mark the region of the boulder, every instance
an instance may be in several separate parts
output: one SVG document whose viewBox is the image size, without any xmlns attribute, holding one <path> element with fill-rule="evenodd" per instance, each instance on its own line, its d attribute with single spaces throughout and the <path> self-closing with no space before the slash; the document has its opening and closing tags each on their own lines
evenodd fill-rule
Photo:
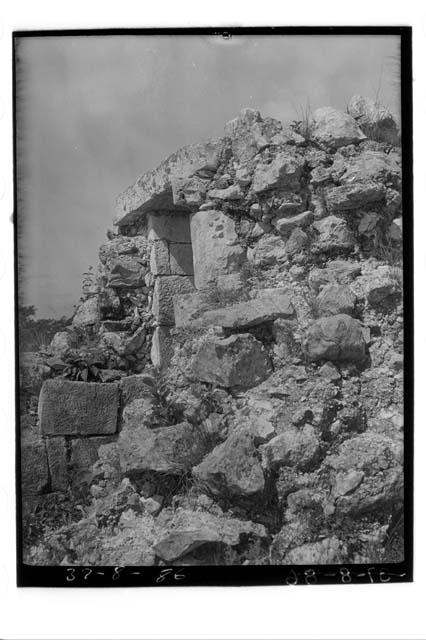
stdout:
<svg viewBox="0 0 426 640">
<path fill-rule="evenodd" d="M 267 469 L 277 470 L 281 467 L 286 466 L 302 470 L 308 469 L 316 460 L 318 456 L 320 444 L 312 425 L 305 425 L 300 429 L 292 428 L 274 437 L 268 442 L 260 447 L 260 451 L 262 456 L 262 466 Z"/>
<path fill-rule="evenodd" d="M 189 293 L 194 291 L 193 279 L 189 277 L 174 275 L 176 276 L 168 276 L 158 277 L 155 282 L 152 309 L 153 314 L 158 323 L 165 326 L 173 326 L 175 323 L 173 303 L 174 296 L 178 296 L 184 294 Z"/>
<path fill-rule="evenodd" d="M 334 361 L 360 361 L 364 359 L 365 355 L 365 342 L 360 322 L 344 314 L 338 314 L 333 316 L 321 318 L 312 323 L 308 329 L 303 344 L 303 350 L 307 359 L 311 361 L 322 360 L 322 359 Z"/>
<path fill-rule="evenodd" d="M 350 283 L 352 281 L 361 274 L 361 267 L 360 263 L 352 262 L 344 260 L 335 260 L 328 262 L 327 266 L 323 269 L 316 268 L 312 269 L 309 275 L 309 283 L 311 287 L 317 291 L 322 287 L 328 284 L 337 283 L 342 285 Z"/>
<path fill-rule="evenodd" d="M 207 451 L 199 428 L 187 422 L 151 429 L 143 424 L 139 424 L 133 419 L 126 419 L 124 425 L 117 442 L 119 450 L 120 462 L 123 473 L 132 475 L 147 472 L 153 472 L 171 475 L 181 475 L 189 472 L 193 466 L 200 462 Z"/>
<path fill-rule="evenodd" d="M 403 499 L 403 448 L 401 443 L 384 435 L 370 431 L 367 431 L 360 435 L 345 441 L 341 444 L 336 453 L 326 458 L 323 466 L 330 471 L 331 492 L 329 501 L 332 505 L 337 516 L 358 516 L 363 513 L 379 510 L 382 518 L 385 510 L 390 511 L 395 511 L 401 506 Z"/>
<path fill-rule="evenodd" d="M 311 249 L 316 253 L 332 253 L 338 251 L 345 251 L 353 249 L 354 245 L 354 238 L 345 220 L 334 216 L 328 216 L 315 222 L 313 226 L 318 235 Z"/>
<path fill-rule="evenodd" d="M 305 162 L 302 154 L 294 150 L 290 151 L 286 150 L 279 153 L 274 157 L 271 163 L 267 164 L 259 163 L 255 170 L 252 183 L 252 189 L 257 194 L 269 191 L 273 189 L 292 190 L 298 190 L 300 186 L 300 179 Z"/>
<path fill-rule="evenodd" d="M 326 201 L 327 207 L 330 213 L 337 213 L 361 209 L 385 201 L 386 193 L 385 185 L 372 182 L 364 181 L 355 183 L 345 184 L 327 189 L 326 194 Z"/>
<path fill-rule="evenodd" d="M 291 232 L 290 236 L 287 241 L 285 245 L 285 253 L 287 257 L 292 257 L 304 250 L 308 244 L 309 240 L 307 235 L 302 229 L 298 228 L 294 228 Z"/>
<path fill-rule="evenodd" d="M 315 110 L 310 128 L 310 136 L 315 142 L 332 150 L 340 147 L 358 143 L 367 138 L 362 132 L 353 118 L 348 114 L 330 107 L 324 107 Z"/>
<path fill-rule="evenodd" d="M 372 188 L 375 183 L 377 186 L 390 185 L 399 189 L 401 181 L 401 162 L 400 155 L 394 152 L 386 153 L 383 151 L 375 151 L 366 149 L 360 153 L 350 157 L 346 157 L 339 153 L 335 157 L 333 164 L 329 169 L 335 181 L 346 186 L 353 185 L 360 189 L 360 198 L 364 198 L 366 205 L 374 197 Z M 362 188 L 363 182 L 370 190 L 370 197 L 366 188 L 363 193 Z"/>
<path fill-rule="evenodd" d="M 330 316 L 340 314 L 344 314 L 351 315 L 354 309 L 356 302 L 356 296 L 348 286 L 336 284 L 330 284 L 323 287 L 316 300 L 317 310 L 321 316 Z"/>
<path fill-rule="evenodd" d="M 117 432 L 117 418 L 119 402 L 119 386 L 115 383 L 107 383 L 109 384 L 77 382 L 57 378 L 53 380 L 47 380 L 43 385 L 39 399 L 39 415 L 41 432 L 45 435 L 96 435 L 111 434 Z"/>
<path fill-rule="evenodd" d="M 397 124 L 395 119 L 388 108 L 371 99 L 358 95 L 354 95 L 351 99 L 348 106 L 349 113 L 356 121 L 360 128 L 367 137 L 377 141 L 397 145 L 399 144 L 399 133 Z"/>
<path fill-rule="evenodd" d="M 120 356 L 124 357 L 138 352 L 144 344 L 146 339 L 146 329 L 143 327 L 139 327 L 132 335 L 127 332 L 121 331 L 120 332 L 114 331 L 108 331 L 103 334 L 100 341 L 100 347 L 110 349 Z"/>
<path fill-rule="evenodd" d="M 126 256 L 142 257 L 146 254 L 147 248 L 147 239 L 143 236 L 140 235 L 132 237 L 119 235 L 111 239 L 99 247 L 99 259 L 102 264 L 108 268 L 112 261 L 119 256 Z"/>
<path fill-rule="evenodd" d="M 231 335 L 227 338 L 221 338 L 211 335 L 207 336 L 201 343 L 192 361 L 192 373 L 196 379 L 223 387 L 231 387 L 246 389 L 257 385 L 268 377 L 272 371 L 270 360 L 262 344 L 250 334 Z"/>
<path fill-rule="evenodd" d="M 269 267 L 286 260 L 286 245 L 281 237 L 270 235 L 269 234 L 261 237 L 259 241 L 251 248 L 247 251 L 247 258 L 249 262 L 258 267 Z"/>
<path fill-rule="evenodd" d="M 288 294 L 287 290 L 277 289 L 269 289 L 264 291 L 254 299 L 244 302 L 242 302 L 219 309 L 208 311 L 201 315 L 199 322 L 204 325 L 209 325 L 220 326 L 226 329 L 242 329 L 252 327 L 266 322 L 270 322 L 278 318 L 294 318 L 295 312 Z"/>
<path fill-rule="evenodd" d="M 231 147 L 234 158 L 239 163 L 243 163 L 249 161 L 260 151 L 268 145 L 268 139 L 264 133 L 264 127 L 262 118 L 259 111 L 247 108 L 242 110 L 236 118 L 228 122 L 225 126 L 225 135 L 231 139 Z"/>
<path fill-rule="evenodd" d="M 366 278 L 365 287 L 366 296 L 368 301 L 371 306 L 376 307 L 391 300 L 395 296 L 401 293 L 402 285 L 402 269 L 395 269 L 393 272 L 390 267 L 386 266 L 379 267 L 370 277 Z"/>
<path fill-rule="evenodd" d="M 216 282 L 219 275 L 239 271 L 245 258 L 245 250 L 239 243 L 234 220 L 222 212 L 213 210 L 203 210 L 191 215 L 190 221 L 194 271 L 194 281 L 196 289 L 203 289 Z"/>
<path fill-rule="evenodd" d="M 248 431 L 240 430 L 233 433 L 221 444 L 211 451 L 201 463 L 193 469 L 193 474 L 197 481 L 206 486 L 210 492 L 217 496 L 236 498 L 251 498 L 259 495 L 263 492 L 265 484 L 264 477 L 254 442 L 254 436 Z"/>
<path fill-rule="evenodd" d="M 164 562 L 169 563 L 181 558 L 202 545 L 214 543 L 234 547 L 248 537 L 255 539 L 267 539 L 267 533 L 263 525 L 247 521 L 221 516 L 217 516 L 206 512 L 178 509 L 169 523 L 166 531 L 157 538 L 154 547 L 155 554 L 161 558 Z"/>
<path fill-rule="evenodd" d="M 124 255 L 112 260 L 109 264 L 109 269 L 107 273 L 107 286 L 114 288 L 132 288 L 144 286 L 145 282 L 144 278 L 147 271 L 145 266 L 140 258 L 130 255 Z"/>
<path fill-rule="evenodd" d="M 99 314 L 98 296 L 94 296 L 89 298 L 79 305 L 76 311 L 72 321 L 73 326 L 77 328 L 84 328 L 92 326 L 98 323 L 100 319 Z"/>
</svg>

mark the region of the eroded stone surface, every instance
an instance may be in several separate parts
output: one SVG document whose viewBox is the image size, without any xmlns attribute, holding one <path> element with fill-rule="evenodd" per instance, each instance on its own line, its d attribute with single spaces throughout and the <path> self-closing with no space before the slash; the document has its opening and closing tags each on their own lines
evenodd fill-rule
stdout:
<svg viewBox="0 0 426 640">
<path fill-rule="evenodd" d="M 313 323 L 307 331 L 303 345 L 304 353 L 308 359 L 314 361 L 324 359 L 335 361 L 341 361 L 350 360 L 359 361 L 364 359 L 365 355 L 365 342 L 360 322 L 344 314 L 339 314 L 333 316 L 321 318 Z"/>
<path fill-rule="evenodd" d="M 237 334 L 227 338 L 209 337 L 201 343 L 192 361 L 192 373 L 197 379 L 224 387 L 230 387 L 249 388 L 263 381 L 272 371 L 270 360 L 261 343 L 250 334 Z"/>
<path fill-rule="evenodd" d="M 119 401 L 119 386 L 115 383 L 104 384 L 96 383 L 74 382 L 62 379 L 46 380 L 42 388 L 39 401 L 39 413 L 41 432 L 46 435 L 90 435 L 111 434 L 117 432 L 117 416 Z"/>
<path fill-rule="evenodd" d="M 218 446 L 197 466 L 193 470 L 194 476 L 202 483 L 206 485 L 211 492 L 217 495 L 236 497 L 252 497 L 260 494 L 264 489 L 265 484 L 263 472 L 258 459 L 253 436 L 249 431 L 240 431 L 230 435 L 226 441 Z"/>
<path fill-rule="evenodd" d="M 245 256 L 245 252 L 238 242 L 234 220 L 220 211 L 208 210 L 191 214 L 191 233 L 194 269 L 194 281 L 196 289 L 203 289 L 215 283 L 219 275 L 235 272 L 241 267 Z"/>
</svg>

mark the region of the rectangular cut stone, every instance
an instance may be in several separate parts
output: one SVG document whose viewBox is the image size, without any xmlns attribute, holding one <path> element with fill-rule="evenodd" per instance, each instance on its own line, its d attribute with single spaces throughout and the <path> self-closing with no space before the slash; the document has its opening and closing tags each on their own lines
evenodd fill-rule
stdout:
<svg viewBox="0 0 426 640">
<path fill-rule="evenodd" d="M 217 282 L 218 276 L 239 271 L 245 258 L 245 251 L 239 243 L 233 219 L 220 211 L 212 210 L 206 210 L 193 213 L 190 220 L 195 284 L 197 289 L 204 289 Z"/>
<path fill-rule="evenodd" d="M 169 250 L 170 270 L 171 274 L 194 276 L 192 244 L 174 243 L 170 243 Z"/>
<path fill-rule="evenodd" d="M 22 442 L 20 451 L 21 455 L 21 487 L 23 495 L 37 495 L 43 493 L 48 486 L 49 478 L 47 458 L 45 444 L 41 438 L 36 440 L 27 440 Z"/>
<path fill-rule="evenodd" d="M 151 355 L 151 360 L 153 365 L 161 369 L 165 368 L 169 364 L 173 354 L 173 341 L 168 327 L 160 326 L 155 329 L 152 340 Z"/>
<path fill-rule="evenodd" d="M 189 215 L 179 215 L 174 213 L 170 215 L 165 214 L 159 215 L 149 215 L 148 220 L 148 240 L 152 241 L 157 240 L 164 240 L 172 242 L 180 242 L 187 243 L 191 242 L 190 228 L 189 223 Z"/>
<path fill-rule="evenodd" d="M 157 275 L 170 275 L 170 268 L 169 249 L 168 242 L 164 240 L 155 240 L 152 245 L 150 257 L 150 267 L 152 274 Z"/>
<path fill-rule="evenodd" d="M 60 379 L 46 380 L 42 388 L 39 399 L 39 419 L 42 433 L 46 435 L 90 435 L 111 434 L 117 432 L 117 418 L 119 402 L 119 386 L 115 383 L 107 383 L 109 384 L 77 382 Z"/>
<path fill-rule="evenodd" d="M 67 457 L 67 445 L 65 437 L 59 436 L 61 437 L 50 437 L 46 439 L 46 444 L 50 477 L 52 491 L 65 491 L 69 484 Z"/>
<path fill-rule="evenodd" d="M 183 276 L 161 276 L 156 279 L 154 290 L 152 311 L 155 318 L 160 325 L 169 326 L 173 326 L 175 323 L 173 303 L 173 297 L 177 295 L 193 292 L 194 288 L 192 278 Z"/>
</svg>

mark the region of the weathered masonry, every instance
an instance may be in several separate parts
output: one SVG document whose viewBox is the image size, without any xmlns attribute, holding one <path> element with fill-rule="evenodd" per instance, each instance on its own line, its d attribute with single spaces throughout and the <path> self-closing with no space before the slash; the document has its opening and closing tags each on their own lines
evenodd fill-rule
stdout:
<svg viewBox="0 0 426 640">
<path fill-rule="evenodd" d="M 216 142 L 187 146 L 172 156 L 156 170 L 141 177 L 135 185 L 119 196 L 117 203 L 118 214 L 115 223 L 119 233 L 126 233 L 129 228 L 139 228 L 146 225 L 147 235 L 150 246 L 150 270 L 154 278 L 152 312 L 157 324 L 152 340 L 151 360 L 154 365 L 160 367 L 166 365 L 171 352 L 170 328 L 175 325 L 175 308 L 197 305 L 197 291 L 216 285 L 224 289 L 231 288 L 245 258 L 245 251 L 238 242 L 234 219 L 215 208 L 213 201 L 206 202 L 206 195 L 212 197 L 217 194 L 206 194 L 207 186 L 215 174 L 220 160 L 221 145 Z"/>
</svg>

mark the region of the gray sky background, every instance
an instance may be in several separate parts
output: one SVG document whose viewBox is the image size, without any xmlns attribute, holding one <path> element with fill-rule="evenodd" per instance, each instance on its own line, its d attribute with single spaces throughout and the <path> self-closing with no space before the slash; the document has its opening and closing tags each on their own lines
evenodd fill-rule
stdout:
<svg viewBox="0 0 426 640">
<path fill-rule="evenodd" d="M 80 295 L 82 274 L 90 264 L 96 267 L 98 249 L 113 218 L 115 197 L 138 177 L 183 145 L 222 135 L 224 123 L 235 116 L 244 107 L 258 108 L 262 114 L 285 120 L 299 119 L 305 107 L 333 106 L 344 109 L 354 93 L 377 97 L 399 117 L 399 37 L 373 36 L 242 36 L 227 40 L 205 36 L 113 36 L 93 37 L 23 38 L 17 48 L 18 181 L 21 236 L 19 246 L 23 267 L 21 283 L 25 304 L 36 305 L 39 317 L 57 317 L 70 314 Z"/>
</svg>

